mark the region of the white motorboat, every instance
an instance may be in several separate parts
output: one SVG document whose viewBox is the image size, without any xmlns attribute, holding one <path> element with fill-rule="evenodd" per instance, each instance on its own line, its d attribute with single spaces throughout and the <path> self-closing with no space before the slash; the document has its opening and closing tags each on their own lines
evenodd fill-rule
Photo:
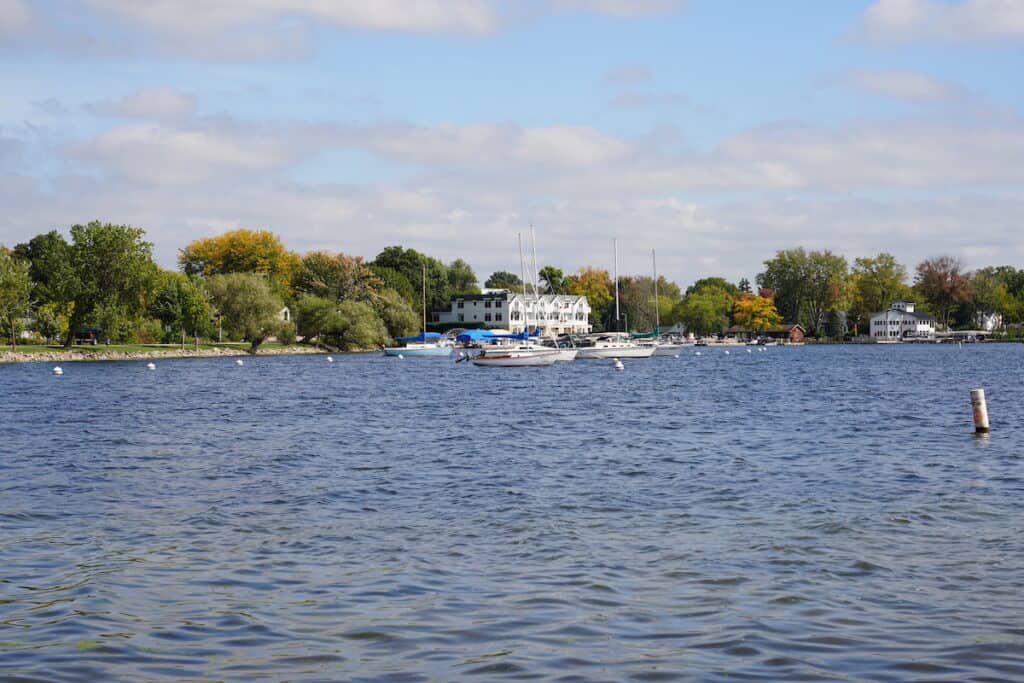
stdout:
<svg viewBox="0 0 1024 683">
<path fill-rule="evenodd" d="M 629 339 L 628 335 L 624 333 L 609 333 L 600 335 L 593 335 L 585 344 L 578 347 L 577 358 L 582 359 L 640 358 L 650 357 L 654 354 L 656 347 L 652 344 L 641 345 Z"/>
<path fill-rule="evenodd" d="M 564 337 L 557 339 L 548 339 L 541 343 L 541 346 L 548 349 L 557 350 L 559 354 L 556 360 L 560 362 L 566 362 L 575 360 L 578 354 L 578 350 L 569 337 Z"/>
<path fill-rule="evenodd" d="M 418 357 L 425 356 L 446 357 L 451 355 L 454 347 L 450 340 L 442 338 L 440 334 L 432 333 L 423 333 L 413 337 L 400 338 L 397 340 L 405 342 L 405 346 L 395 347 L 386 347 L 383 353 L 387 356 L 400 356 Z"/>
<path fill-rule="evenodd" d="M 550 366 L 559 360 L 560 350 L 541 346 L 534 344 L 527 343 L 514 345 L 497 345 L 486 347 L 477 355 L 469 359 L 474 365 L 486 367 L 527 367 Z"/>
</svg>

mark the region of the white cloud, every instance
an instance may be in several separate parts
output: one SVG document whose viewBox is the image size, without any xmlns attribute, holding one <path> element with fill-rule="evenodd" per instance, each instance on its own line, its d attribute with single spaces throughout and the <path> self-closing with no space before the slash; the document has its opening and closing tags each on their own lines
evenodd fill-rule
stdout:
<svg viewBox="0 0 1024 683">
<path fill-rule="evenodd" d="M 577 10 L 622 17 L 631 17 L 671 13 L 681 11 L 685 5 L 685 0 L 550 0 L 551 5 L 556 9 Z"/>
<path fill-rule="evenodd" d="M 240 26 L 305 21 L 349 29 L 356 29 L 483 34 L 496 30 L 500 18 L 490 0 L 376 0 L 369 2 L 361 0 L 151 0 L 144 2 L 133 0 L 88 0 L 92 6 L 101 11 L 148 27 L 158 32 L 216 34 L 229 31 Z"/>
<path fill-rule="evenodd" d="M 280 136 L 255 129 L 216 127 L 177 128 L 159 124 L 139 123 L 111 129 L 92 139 L 69 146 L 67 153 L 69 157 L 91 167 L 98 167 L 109 177 L 125 179 L 135 183 L 176 184 L 192 184 L 201 183 L 226 172 L 238 175 L 281 168 L 293 162 L 307 150 L 294 146 Z"/>
<path fill-rule="evenodd" d="M 887 43 L 932 42 L 962 43 L 1024 40 L 1024 4 L 1018 0 L 960 0 L 956 2 L 933 0 L 878 0 L 863 13 L 852 37 L 871 42 Z"/>
<path fill-rule="evenodd" d="M 889 71 L 859 71 L 849 74 L 848 80 L 855 86 L 878 95 L 916 102 L 936 102 L 954 99 L 962 94 L 962 90 L 955 86 L 938 80 L 919 72 L 904 70 L 891 70 Z"/>
<path fill-rule="evenodd" d="M 463 126 L 443 125 L 433 127 L 401 126 L 369 127 L 357 136 L 358 142 L 385 156 L 421 164 L 462 167 L 488 167 L 499 170 L 511 164 L 563 168 L 607 163 L 623 157 L 629 150 L 629 144 L 588 127 L 560 126 L 537 128 L 523 128 L 509 124 L 476 124 Z"/>
<path fill-rule="evenodd" d="M 195 113 L 197 101 L 195 96 L 169 87 L 160 87 L 140 90 L 125 96 L 115 101 L 106 100 L 84 104 L 84 108 L 94 115 L 124 118 L 134 118 L 160 120 L 182 118 Z"/>
</svg>

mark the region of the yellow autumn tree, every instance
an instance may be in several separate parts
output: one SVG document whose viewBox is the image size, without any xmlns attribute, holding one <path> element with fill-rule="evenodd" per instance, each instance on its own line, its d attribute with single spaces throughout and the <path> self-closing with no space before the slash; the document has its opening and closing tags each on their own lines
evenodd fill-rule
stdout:
<svg viewBox="0 0 1024 683">
<path fill-rule="evenodd" d="M 569 294 L 586 296 L 591 309 L 591 320 L 606 321 L 609 317 L 609 308 L 613 303 L 613 296 L 612 291 L 614 286 L 607 270 L 601 270 L 588 266 L 580 268 L 575 275 L 568 276 L 565 281 L 565 289 Z"/>
<path fill-rule="evenodd" d="M 184 273 L 207 276 L 235 273 L 258 273 L 266 275 L 279 293 L 288 291 L 294 273 L 300 263 L 299 257 L 286 249 L 277 235 L 268 230 L 236 229 L 217 236 L 194 241 L 179 251 L 178 261 Z"/>
<path fill-rule="evenodd" d="M 759 331 L 776 327 L 784 320 L 775 307 L 774 301 L 770 298 L 758 296 L 743 295 L 735 302 L 733 310 L 733 318 L 736 324 L 754 331 Z"/>
</svg>

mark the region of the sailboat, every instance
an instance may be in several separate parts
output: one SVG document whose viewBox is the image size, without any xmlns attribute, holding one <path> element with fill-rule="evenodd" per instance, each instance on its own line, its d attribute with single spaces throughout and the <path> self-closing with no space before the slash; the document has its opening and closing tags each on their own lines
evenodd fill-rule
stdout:
<svg viewBox="0 0 1024 683">
<path fill-rule="evenodd" d="M 523 287 L 524 308 L 523 331 L 519 334 L 499 335 L 495 338 L 514 340 L 512 344 L 497 344 L 485 347 L 480 354 L 470 359 L 474 365 L 486 367 L 534 367 L 549 366 L 560 360 L 567 358 L 563 350 L 543 346 L 532 341 L 529 329 L 529 311 L 526 276 L 522 248 L 522 233 L 518 235 Z M 536 284 L 534 284 L 535 297 L 539 303 Z"/>
<path fill-rule="evenodd" d="M 628 332 L 622 331 L 616 331 L 589 336 L 582 346 L 578 347 L 577 359 L 644 358 L 654 355 L 655 348 L 653 345 L 643 346 L 631 340 Z M 618 283 L 618 260 L 617 239 L 613 239 L 613 247 L 615 256 L 614 267 L 614 281 L 615 319 L 617 323 L 620 319 Z"/>
<path fill-rule="evenodd" d="M 661 339 L 660 320 L 660 305 L 658 297 L 658 276 L 655 250 L 652 249 L 653 290 L 654 294 L 655 324 L 654 329 L 649 333 L 632 335 L 634 339 L 642 339 L 638 343 L 642 346 L 654 346 L 653 356 L 673 356 L 679 353 L 683 345 Z"/>
<path fill-rule="evenodd" d="M 439 357 L 451 356 L 454 346 L 452 342 L 439 333 L 426 331 L 426 267 L 423 263 L 422 288 L 422 316 L 423 326 L 420 334 L 408 337 L 398 337 L 396 341 L 404 342 L 405 346 L 395 347 L 385 347 L 384 356 Z"/>
</svg>

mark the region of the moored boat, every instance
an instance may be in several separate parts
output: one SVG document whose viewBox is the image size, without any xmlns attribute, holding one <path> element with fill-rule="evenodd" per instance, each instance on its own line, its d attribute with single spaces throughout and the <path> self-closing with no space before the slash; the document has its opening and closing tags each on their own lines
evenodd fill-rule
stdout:
<svg viewBox="0 0 1024 683">
<path fill-rule="evenodd" d="M 533 344 L 522 344 L 518 345 L 496 345 L 482 349 L 479 355 L 471 357 L 470 360 L 474 365 L 486 367 L 532 367 L 549 366 L 557 362 L 560 350 L 538 346 Z"/>
<path fill-rule="evenodd" d="M 578 347 L 577 359 L 643 358 L 651 357 L 654 353 L 656 347 L 650 344 L 642 345 L 630 340 L 626 333 L 608 333 L 607 334 L 593 335 L 582 345 Z"/>
</svg>

